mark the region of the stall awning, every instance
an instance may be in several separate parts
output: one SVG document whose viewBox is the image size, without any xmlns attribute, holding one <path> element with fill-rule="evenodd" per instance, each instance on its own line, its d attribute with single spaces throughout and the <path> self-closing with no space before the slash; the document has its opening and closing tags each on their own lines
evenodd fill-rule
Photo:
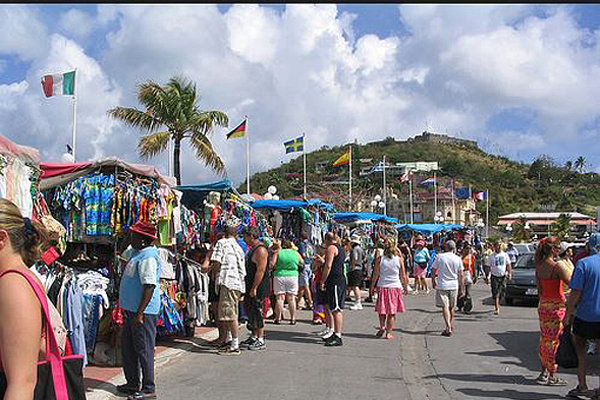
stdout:
<svg viewBox="0 0 600 400">
<path fill-rule="evenodd" d="M 18 158 L 25 162 L 31 162 L 35 164 L 39 164 L 39 151 L 36 149 L 27 146 L 19 145 L 11 141 L 2 135 L 0 135 L 0 154 L 3 154 Z"/>
<path fill-rule="evenodd" d="M 175 186 L 174 189 L 183 192 L 182 203 L 189 208 L 195 208 L 203 203 L 202 202 L 211 191 L 220 192 L 228 191 L 232 189 L 232 185 L 230 179 L 225 179 L 223 180 L 200 184 Z"/>
<path fill-rule="evenodd" d="M 385 221 L 391 223 L 398 223 L 397 219 L 380 214 L 368 213 L 341 212 L 333 214 L 333 219 L 338 222 L 342 222 L 358 220 Z"/>
<path fill-rule="evenodd" d="M 310 205 L 308 202 L 296 200 L 257 200 L 251 203 L 252 207 L 256 209 L 273 209 L 279 211 L 288 211 L 293 208 L 306 207 Z"/>
<path fill-rule="evenodd" d="M 136 174 L 153 178 L 158 180 L 160 184 L 165 184 L 172 187 L 176 185 L 176 178 L 163 175 L 153 166 L 141 164 L 128 163 L 116 158 L 107 158 L 107 159 L 86 163 L 39 163 L 43 173 L 40 185 L 40 190 L 47 190 L 59 186 L 65 185 L 74 180 L 80 177 L 88 174 L 99 168 L 106 167 L 120 167 Z M 45 177 L 46 169 L 49 175 Z"/>
<path fill-rule="evenodd" d="M 463 226 L 456 224 L 399 224 L 395 227 L 399 231 L 404 231 L 409 230 L 427 234 L 431 234 L 443 231 L 463 229 Z"/>
</svg>

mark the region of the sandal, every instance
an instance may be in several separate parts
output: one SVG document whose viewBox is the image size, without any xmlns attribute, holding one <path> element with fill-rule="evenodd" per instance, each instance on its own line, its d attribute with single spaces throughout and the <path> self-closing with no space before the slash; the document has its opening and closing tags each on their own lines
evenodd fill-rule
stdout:
<svg viewBox="0 0 600 400">
<path fill-rule="evenodd" d="M 386 334 L 385 339 L 388 340 L 393 340 L 395 338 L 393 334 Z"/>
<path fill-rule="evenodd" d="M 578 384 L 578 386 L 567 393 L 566 397 L 568 398 L 575 399 L 579 399 L 582 397 L 590 397 L 592 396 L 594 391 L 593 390 L 585 389 L 581 388 Z"/>
<path fill-rule="evenodd" d="M 444 330 L 441 334 L 441 336 L 447 337 L 451 337 L 452 335 L 452 333 L 447 330 Z"/>
<path fill-rule="evenodd" d="M 378 329 L 378 330 L 375 336 L 378 338 L 381 338 L 385 332 L 385 329 Z"/>
<path fill-rule="evenodd" d="M 296 325 L 296 320 L 291 320 L 289 323 L 289 325 Z"/>
</svg>

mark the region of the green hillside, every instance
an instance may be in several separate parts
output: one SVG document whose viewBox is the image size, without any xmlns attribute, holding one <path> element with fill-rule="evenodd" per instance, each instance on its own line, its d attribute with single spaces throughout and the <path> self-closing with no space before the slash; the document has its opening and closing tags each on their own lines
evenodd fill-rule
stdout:
<svg viewBox="0 0 600 400">
<path fill-rule="evenodd" d="M 548 205 L 554 211 L 577 211 L 595 216 L 595 207 L 600 204 L 600 175 L 593 173 L 579 173 L 571 165 L 559 166 L 550 156 L 542 155 L 530 165 L 513 161 L 501 156 L 490 155 L 475 147 L 458 144 L 440 144 L 416 141 L 396 141 L 393 137 L 381 141 L 352 146 L 354 199 L 363 195 L 368 202 L 381 186 L 381 173 L 359 177 L 360 159 L 373 158 L 371 165 L 377 164 L 385 154 L 388 165 L 400 162 L 437 161 L 440 167 L 437 176 L 455 179 L 456 187 L 471 185 L 473 192 L 490 190 L 490 217 L 494 224 L 498 215 L 522 211 L 549 211 Z M 311 193 L 332 195 L 333 202 L 341 209 L 346 209 L 347 185 L 326 183 L 332 181 L 348 181 L 348 167 L 333 168 L 330 164 L 348 148 L 344 145 L 330 148 L 326 146 L 307 155 L 307 175 L 309 198 Z M 275 185 L 281 198 L 302 197 L 302 155 L 276 168 L 251 176 L 252 192 L 261 194 L 265 193 L 269 185 Z M 397 194 L 407 193 L 407 185 L 401 185 L 396 177 L 387 182 Z M 315 165 L 320 162 L 328 162 L 324 170 L 317 173 Z M 485 212 L 485 202 L 478 202 L 477 209 Z M 245 181 L 239 188 L 241 192 L 245 192 Z"/>
</svg>

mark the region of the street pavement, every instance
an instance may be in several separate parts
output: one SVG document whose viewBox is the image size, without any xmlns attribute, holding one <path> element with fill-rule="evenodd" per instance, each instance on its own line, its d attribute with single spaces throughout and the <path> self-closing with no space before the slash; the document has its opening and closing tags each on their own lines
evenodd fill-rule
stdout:
<svg viewBox="0 0 600 400">
<path fill-rule="evenodd" d="M 434 293 L 405 296 L 406 312 L 398 317 L 395 341 L 375 338 L 377 317 L 372 304 L 366 304 L 362 311 L 345 311 L 344 346 L 327 348 L 315 334 L 323 327 L 310 324 L 311 313 L 300 310 L 297 326 L 290 326 L 284 321 L 279 325 L 267 324 L 267 350 L 255 352 L 245 351 L 239 356 L 220 356 L 201 339 L 195 339 L 187 352 L 161 367 L 157 374 L 158 399 L 194 399 L 231 400 L 264 398 L 269 399 L 335 400 L 370 399 L 524 399 L 528 400 L 561 399 L 576 383 L 575 370 L 559 370 L 559 375 L 570 383 L 565 387 L 551 387 L 536 385 L 535 380 L 540 371 L 537 349 L 539 336 L 537 310 L 534 304 L 518 304 L 512 307 L 503 306 L 499 316 L 494 315 L 488 286 L 479 281 L 473 291 L 474 308 L 470 316 L 458 313 L 455 324 L 455 334 L 450 338 L 439 336 L 444 327 L 441 313 L 434 307 Z M 599 355 L 591 358 L 591 369 L 597 371 Z M 595 387 L 598 381 L 595 377 L 587 383 Z"/>
</svg>

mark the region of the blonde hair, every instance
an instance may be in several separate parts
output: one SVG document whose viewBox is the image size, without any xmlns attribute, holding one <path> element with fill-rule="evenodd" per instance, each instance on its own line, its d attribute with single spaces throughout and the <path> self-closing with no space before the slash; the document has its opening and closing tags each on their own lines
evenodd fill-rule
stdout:
<svg viewBox="0 0 600 400">
<path fill-rule="evenodd" d="M 386 238 L 384 244 L 384 253 L 385 257 L 391 258 L 398 255 L 398 251 L 397 249 L 395 240 L 394 240 L 390 238 Z"/>
<path fill-rule="evenodd" d="M 10 241 L 13 250 L 20 255 L 24 263 L 29 267 L 39 260 L 41 255 L 41 246 L 46 242 L 48 235 L 45 229 L 40 223 L 24 218 L 16 205 L 5 199 L 0 199 L 0 229 L 7 231 Z"/>
</svg>

